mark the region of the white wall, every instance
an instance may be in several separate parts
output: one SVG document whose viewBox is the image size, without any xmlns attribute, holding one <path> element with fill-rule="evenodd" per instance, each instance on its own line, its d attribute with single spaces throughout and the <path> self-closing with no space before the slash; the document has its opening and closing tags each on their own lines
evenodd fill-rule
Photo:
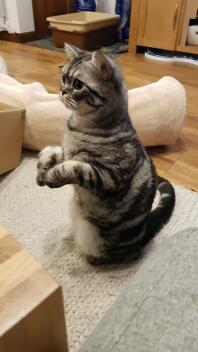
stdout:
<svg viewBox="0 0 198 352">
<path fill-rule="evenodd" d="M 32 5 L 32 0 L 4 0 L 5 3 L 6 19 L 8 22 L 10 29 L 11 32 L 21 33 L 34 31 L 35 27 L 34 26 L 33 12 Z"/>
<path fill-rule="evenodd" d="M 97 7 L 97 11 L 100 12 L 115 13 L 115 6 L 116 0 L 98 0 L 96 1 Z"/>
<path fill-rule="evenodd" d="M 0 0 L 0 17 L 4 17 L 5 15 L 4 1 L 5 0 Z"/>
<path fill-rule="evenodd" d="M 35 30 L 34 23 L 33 15 L 32 0 L 17 0 L 18 13 L 19 23 L 20 32 L 30 32 Z"/>
<path fill-rule="evenodd" d="M 4 0 L 0 0 L 0 25 L 4 23 L 5 10 L 4 5 Z"/>
</svg>

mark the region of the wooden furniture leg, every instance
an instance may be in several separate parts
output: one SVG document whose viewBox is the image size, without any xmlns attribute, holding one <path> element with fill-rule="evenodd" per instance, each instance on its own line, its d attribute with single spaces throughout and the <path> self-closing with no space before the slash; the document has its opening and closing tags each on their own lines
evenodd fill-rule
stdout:
<svg viewBox="0 0 198 352">
<path fill-rule="evenodd" d="M 129 45 L 128 52 L 132 54 L 136 54 L 137 47 L 138 31 L 139 22 L 140 6 L 140 1 L 132 1 L 131 10 L 130 30 L 129 37 Z"/>
</svg>

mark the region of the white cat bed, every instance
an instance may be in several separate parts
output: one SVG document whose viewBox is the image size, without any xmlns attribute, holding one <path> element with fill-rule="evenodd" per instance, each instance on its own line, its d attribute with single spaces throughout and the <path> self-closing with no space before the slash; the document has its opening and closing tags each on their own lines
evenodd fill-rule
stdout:
<svg viewBox="0 0 198 352">
<path fill-rule="evenodd" d="M 10 77 L 4 74 L 0 74 L 0 101 L 12 105 L 25 108 L 26 112 L 25 121 L 25 126 L 23 146 L 28 149 L 40 150 L 47 145 L 60 145 L 63 138 L 63 133 L 67 116 L 70 112 L 65 107 L 59 100 L 58 94 L 49 94 L 41 84 L 36 82 L 31 84 L 22 84 Z"/>
<path fill-rule="evenodd" d="M 134 89 L 128 91 L 129 109 L 129 114 L 142 142 L 146 146 L 151 146 L 173 144 L 179 136 L 185 115 L 186 103 L 186 97 L 184 88 L 176 79 L 167 76 L 162 78 L 157 82 L 140 88 Z M 47 145 L 60 145 L 62 142 L 65 123 L 70 112 L 59 100 L 58 94 L 49 94 L 41 84 L 36 82 L 31 84 L 22 84 L 10 77 L 5 73 L 0 73 L 0 101 L 9 104 L 25 108 L 26 114 L 24 140 L 24 147 L 36 150 L 40 150 Z"/>
<path fill-rule="evenodd" d="M 165 76 L 156 82 L 136 89 L 128 90 L 128 97 L 129 113 L 134 126 L 138 133 L 140 139 L 145 146 L 150 146 L 174 144 L 179 137 L 186 113 L 186 94 L 183 85 L 173 77 Z"/>
</svg>

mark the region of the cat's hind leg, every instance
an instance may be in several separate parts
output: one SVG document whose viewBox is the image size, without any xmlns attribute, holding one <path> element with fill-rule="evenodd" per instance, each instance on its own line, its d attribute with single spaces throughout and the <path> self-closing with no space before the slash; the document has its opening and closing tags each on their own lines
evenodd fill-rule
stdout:
<svg viewBox="0 0 198 352">
<path fill-rule="evenodd" d="M 92 265 L 102 265 L 111 263 L 111 261 L 110 257 L 106 256 L 108 255 L 99 256 L 101 257 L 96 257 L 88 255 L 87 258 L 88 263 Z"/>
<path fill-rule="evenodd" d="M 85 219 L 81 218 L 79 218 L 76 223 L 75 230 L 75 235 L 76 243 L 81 253 L 86 256 L 88 262 L 93 265 L 98 265 L 103 264 L 107 262 L 107 258 L 105 257 L 104 246 L 104 242 L 101 236 L 100 237 L 100 232 L 98 228 Z"/>
<path fill-rule="evenodd" d="M 84 255 L 87 255 L 99 257 L 101 254 L 103 247 L 103 241 L 99 233 L 99 229 L 95 226 L 85 219 L 79 217 L 79 218 L 76 223 L 75 229 L 76 243 L 80 250 Z"/>
</svg>

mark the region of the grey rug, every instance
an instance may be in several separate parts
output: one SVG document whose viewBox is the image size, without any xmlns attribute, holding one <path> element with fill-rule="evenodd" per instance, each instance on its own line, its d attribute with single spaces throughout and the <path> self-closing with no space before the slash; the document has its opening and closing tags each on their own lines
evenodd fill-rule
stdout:
<svg viewBox="0 0 198 352">
<path fill-rule="evenodd" d="M 0 223 L 6 226 L 52 274 L 63 287 L 65 308 L 70 348 L 70 352 L 76 352 L 85 339 L 92 331 L 98 322 L 122 291 L 128 281 L 141 265 L 141 261 L 135 264 L 98 268 L 90 266 L 78 253 L 75 247 L 69 224 L 68 213 L 69 200 L 72 193 L 72 187 L 68 186 L 58 189 L 40 188 L 35 184 L 36 170 L 36 154 L 26 153 L 21 164 L 17 169 L 5 176 L 1 177 L 0 184 Z M 170 222 L 155 239 L 142 260 L 144 261 L 162 240 L 185 228 L 198 226 L 198 194 L 175 185 L 177 199 L 175 210 Z"/>
</svg>

